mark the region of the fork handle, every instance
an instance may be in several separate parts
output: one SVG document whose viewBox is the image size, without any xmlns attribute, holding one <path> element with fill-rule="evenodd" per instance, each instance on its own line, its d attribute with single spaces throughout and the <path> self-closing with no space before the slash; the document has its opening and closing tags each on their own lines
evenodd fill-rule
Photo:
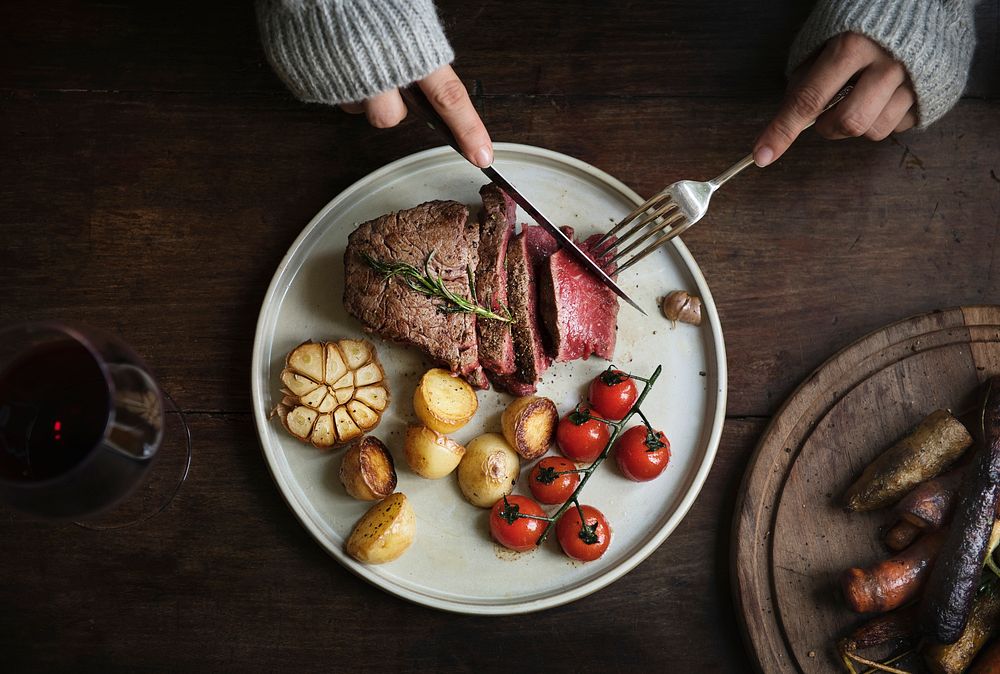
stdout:
<svg viewBox="0 0 1000 674">
<path fill-rule="evenodd" d="M 726 182 L 749 166 L 754 164 L 754 157 L 752 152 L 738 162 L 729 168 L 721 174 L 708 182 L 712 187 L 713 192 L 720 187 Z"/>
<path fill-rule="evenodd" d="M 713 192 L 733 177 L 755 162 L 752 152 L 718 176 L 709 182 L 712 187 Z M 824 108 L 820 114 L 824 113 L 842 101 L 853 89 L 853 85 L 848 84 L 837 93 Z M 803 131 L 811 127 L 815 124 L 816 120 L 815 118 L 803 128 Z"/>
</svg>

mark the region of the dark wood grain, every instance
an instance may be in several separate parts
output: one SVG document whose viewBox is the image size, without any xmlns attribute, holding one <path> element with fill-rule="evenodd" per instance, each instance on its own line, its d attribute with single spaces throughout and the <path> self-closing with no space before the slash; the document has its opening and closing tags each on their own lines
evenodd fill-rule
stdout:
<svg viewBox="0 0 1000 674">
<path fill-rule="evenodd" d="M 553 669 L 744 672 L 749 669 L 729 598 L 728 537 L 735 490 L 757 437 L 782 400 L 828 355 L 883 323 L 939 307 L 998 301 L 995 256 L 1000 221 L 1000 68 L 1000 0 L 979 3 L 977 57 L 966 100 L 931 130 L 876 144 L 854 141 L 832 144 L 807 135 L 776 165 L 726 185 L 708 218 L 684 236 L 716 295 L 726 337 L 730 371 L 729 419 L 716 464 L 693 510 L 664 546 L 630 574 L 587 600 L 526 618 L 488 619 L 452 616 L 407 604 L 355 579 L 321 551 L 288 510 L 267 474 L 248 413 L 250 352 L 257 312 L 271 275 L 288 246 L 314 214 L 341 190 L 379 166 L 439 142 L 413 123 L 382 132 L 336 110 L 293 102 L 264 62 L 249 2 L 167 3 L 57 1 L 0 3 L 0 243 L 0 323 L 48 318 L 85 322 L 114 331 L 134 346 L 194 421 L 196 453 L 192 475 L 174 506 L 141 529 L 106 535 L 30 520 L 5 510 L 0 520 L 0 645 L 15 670 L 179 671 L 232 669 L 485 671 L 511 661 L 510 643 L 522 643 L 518 666 L 561 652 L 571 659 Z M 437 3 L 459 57 L 456 63 L 496 140 L 531 143 L 571 154 L 602 168 L 647 195 L 679 177 L 710 177 L 743 154 L 782 96 L 787 45 L 809 8 L 800 1 L 557 3 L 443 2 Z"/>
<path fill-rule="evenodd" d="M 95 532 L 68 525 L 33 522 L 11 512 L 0 518 L 5 583 L 0 584 L 0 629 L 8 660 L 25 669 L 60 668 L 69 663 L 103 671 L 217 669 L 386 671 L 386 667 L 441 672 L 489 671 L 511 661 L 513 643 L 517 645 L 517 662 L 547 661 L 595 644 L 586 669 L 635 668 L 666 661 L 680 670 L 740 671 L 744 655 L 729 602 L 726 531 L 745 458 L 763 425 L 757 421 L 730 422 L 703 496 L 664 546 L 623 580 L 581 602 L 534 615 L 496 618 L 461 616 L 427 609 L 390 596 L 356 578 L 327 556 L 295 519 L 271 481 L 248 414 L 190 414 L 197 454 L 188 482 L 171 507 L 147 525 L 118 532 Z M 691 649 L 691 634 L 706 639 L 706 649 Z M 673 616 L 688 614 L 682 627 Z"/>
<path fill-rule="evenodd" d="M 770 423 L 749 465 L 741 490 L 733 534 L 733 558 L 736 602 L 748 637 L 763 672 L 816 673 L 835 671 L 840 667 L 834 642 L 864 619 L 848 610 L 837 585 L 841 574 L 850 567 L 865 568 L 890 556 L 883 542 L 883 532 L 896 520 L 886 509 L 846 514 L 841 507 L 844 491 L 878 455 L 935 409 L 967 409 L 976 402 L 981 383 L 1000 369 L 1000 308 L 992 305 L 936 312 L 899 322 L 863 337 L 823 365 L 794 394 Z"/>
<path fill-rule="evenodd" d="M 465 79 L 486 95 L 637 95 L 753 98 L 774 96 L 783 89 L 787 49 L 812 4 L 801 0 L 729 0 L 717 3 L 634 0 L 624 4 L 594 0 L 574 3 L 572 12 L 562 0 L 520 2 L 444 0 L 435 4 L 457 55 L 456 68 Z M 22 1 L 0 4 L 0 25 L 17 27 L 0 46 L 0 88 L 127 91 L 269 92 L 284 96 L 281 85 L 268 69 L 258 45 L 252 3 L 241 0 L 221 0 L 209 3 L 185 0 L 140 9 L 128 1 L 94 3 L 54 0 L 41 13 Z M 989 63 L 998 57 L 997 25 L 1000 0 L 982 0 L 977 11 L 978 59 L 971 77 L 968 95 L 995 98 L 1000 92 L 1000 73 Z"/>
</svg>

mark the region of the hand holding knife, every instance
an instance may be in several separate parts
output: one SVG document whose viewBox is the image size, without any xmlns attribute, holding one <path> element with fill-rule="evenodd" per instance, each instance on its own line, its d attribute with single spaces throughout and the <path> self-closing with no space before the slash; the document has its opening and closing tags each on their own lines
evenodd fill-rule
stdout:
<svg viewBox="0 0 1000 674">
<path fill-rule="evenodd" d="M 533 219 L 555 238 L 560 247 L 564 249 L 617 295 L 643 314 L 646 314 L 618 285 L 612 278 L 566 235 L 547 218 L 502 175 L 492 164 L 491 166 L 480 169 L 490 180 L 499 186 Z M 408 108 L 420 117 L 433 129 L 438 132 L 451 147 L 463 154 L 454 135 L 422 91 L 415 85 L 399 89 L 400 93 Z"/>
</svg>

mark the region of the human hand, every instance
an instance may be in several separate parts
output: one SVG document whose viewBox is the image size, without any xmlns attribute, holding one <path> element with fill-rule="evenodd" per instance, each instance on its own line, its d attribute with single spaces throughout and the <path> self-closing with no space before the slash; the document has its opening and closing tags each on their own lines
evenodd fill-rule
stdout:
<svg viewBox="0 0 1000 674">
<path fill-rule="evenodd" d="M 489 135 L 473 105 L 464 85 L 450 66 L 446 64 L 417 83 L 455 136 L 466 158 L 481 169 L 489 166 L 493 160 L 493 149 Z M 362 102 L 341 105 L 342 109 L 353 114 L 365 113 L 372 126 L 379 128 L 394 127 L 406 117 L 407 109 L 398 90 L 394 89 L 377 95 Z"/>
<path fill-rule="evenodd" d="M 777 114 L 754 144 L 755 163 L 762 167 L 778 159 L 812 120 L 817 119 L 815 128 L 824 138 L 835 139 L 863 136 L 876 141 L 883 140 L 892 132 L 902 132 L 916 124 L 915 93 L 904 67 L 879 45 L 865 36 L 854 33 L 843 33 L 829 40 L 816 58 L 800 67 L 793 76 L 789 90 Z M 835 107 L 821 115 L 823 109 L 843 86 L 857 75 L 857 80 L 851 93 Z"/>
</svg>

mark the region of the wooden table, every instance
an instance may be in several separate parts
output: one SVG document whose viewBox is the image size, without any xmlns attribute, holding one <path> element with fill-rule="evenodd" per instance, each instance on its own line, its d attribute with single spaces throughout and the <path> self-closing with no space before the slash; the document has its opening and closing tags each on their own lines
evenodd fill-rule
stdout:
<svg viewBox="0 0 1000 674">
<path fill-rule="evenodd" d="M 382 132 L 331 108 L 295 103 L 268 69 L 248 2 L 92 3 L 0 4 L 0 160 L 0 324 L 34 318 L 79 321 L 113 330 L 137 348 L 188 415 L 197 445 L 191 476 L 169 511 L 127 533 L 96 533 L 3 511 L 0 521 L 0 638 L 5 664 L 20 670 L 206 670 L 483 671 L 501 663 L 532 669 L 744 672 L 750 669 L 730 599 L 729 537 L 735 494 L 754 443 L 784 397 L 834 351 L 889 321 L 941 307 L 998 301 L 1000 214 L 1000 0 L 980 4 L 977 62 L 965 101 L 932 129 L 884 141 L 829 143 L 809 134 L 767 172 L 749 172 L 725 188 L 709 217 L 684 237 L 713 289 L 726 335 L 730 373 L 728 420 L 716 464 L 693 510 L 663 546 L 629 575 L 584 601 L 535 615 L 500 619 L 455 616 L 408 604 L 360 581 L 328 557 L 297 522 L 274 486 L 258 446 L 249 409 L 249 359 L 257 311 L 270 277 L 290 243 L 317 210 L 350 183 L 392 160 L 438 143 L 414 124 Z M 604 169 L 646 195 L 680 177 L 709 177 L 744 153 L 781 98 L 785 49 L 809 9 L 799 2 L 645 2 L 527 3 L 439 1 L 458 58 L 457 65 L 496 140 L 529 143 L 568 153 Z"/>
</svg>

